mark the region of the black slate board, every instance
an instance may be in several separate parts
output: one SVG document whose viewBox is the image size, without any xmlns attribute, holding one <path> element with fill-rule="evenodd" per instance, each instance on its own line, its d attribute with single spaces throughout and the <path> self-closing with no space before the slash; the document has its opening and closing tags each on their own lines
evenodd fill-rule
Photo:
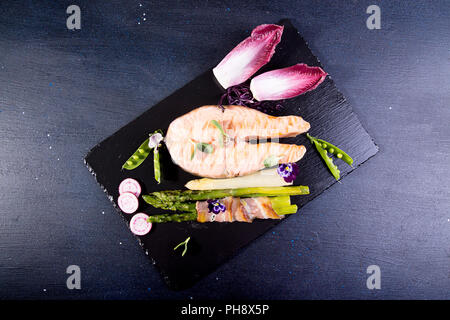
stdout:
<svg viewBox="0 0 450 320">
<path fill-rule="evenodd" d="M 172 164 L 166 149 L 162 150 L 161 161 L 163 168 L 163 182 L 158 186 L 153 177 L 152 158 L 147 159 L 140 167 L 132 171 L 121 170 L 122 164 L 146 138 L 149 133 L 157 129 L 165 130 L 173 119 L 199 106 L 217 103 L 223 90 L 216 83 L 211 70 L 204 73 L 150 109 L 92 149 L 85 158 L 86 164 L 124 219 L 128 223 L 132 216 L 121 212 L 116 205 L 119 184 L 124 178 L 131 177 L 140 181 L 144 192 L 160 190 L 184 188 L 185 183 L 194 177 Z M 137 237 L 140 244 L 162 274 L 169 287 L 176 290 L 187 288 L 231 257 L 241 248 L 280 222 L 273 220 L 256 220 L 252 224 L 242 223 L 212 223 L 202 224 L 194 222 L 160 224 L 154 225 L 152 231 L 145 236 Z M 354 158 L 354 168 L 350 167 L 341 161 L 336 159 L 342 178 L 376 153 L 378 149 L 353 112 L 351 107 L 344 97 L 337 89 L 329 75 L 318 88 L 299 97 L 285 101 L 284 108 L 278 115 L 297 114 L 311 123 L 311 135 L 318 136 L 339 146 Z M 311 195 L 293 197 L 293 203 L 303 206 L 336 182 L 327 169 L 317 152 L 309 143 L 305 136 L 302 135 L 294 138 L 284 139 L 280 142 L 303 144 L 308 148 L 307 153 L 299 163 L 301 171 L 295 182 L 296 185 L 308 185 L 311 191 Z M 301 62 L 313 66 L 321 66 L 320 62 L 312 53 L 307 44 L 288 20 L 283 20 L 278 23 L 285 26 L 282 39 L 270 63 L 258 72 L 285 67 Z M 175 245 L 185 240 L 189 235 L 191 239 L 187 254 L 182 258 L 180 253 L 172 250 Z M 139 212 L 164 213 L 148 206 L 141 201 Z M 280 223 L 288 223 L 291 217 L 287 217 Z M 227 53 L 223 52 L 218 61 Z"/>
</svg>

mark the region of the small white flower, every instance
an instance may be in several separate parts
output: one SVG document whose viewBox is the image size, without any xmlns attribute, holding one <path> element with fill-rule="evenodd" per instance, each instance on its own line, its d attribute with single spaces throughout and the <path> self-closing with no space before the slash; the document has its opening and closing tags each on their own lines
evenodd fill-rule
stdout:
<svg viewBox="0 0 450 320">
<path fill-rule="evenodd" d="M 149 142 L 148 145 L 150 149 L 157 147 L 163 139 L 163 138 L 162 134 L 158 133 L 154 133 L 156 134 L 152 134 L 149 138 Z"/>
</svg>

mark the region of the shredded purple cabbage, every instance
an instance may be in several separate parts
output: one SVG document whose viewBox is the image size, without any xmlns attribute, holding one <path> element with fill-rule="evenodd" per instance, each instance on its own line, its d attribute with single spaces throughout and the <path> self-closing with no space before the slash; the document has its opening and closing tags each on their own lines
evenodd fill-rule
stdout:
<svg viewBox="0 0 450 320">
<path fill-rule="evenodd" d="M 244 106 L 256 109 L 262 112 L 269 114 L 275 114 L 284 108 L 281 102 L 277 101 L 259 101 L 255 100 L 250 90 L 248 83 L 244 83 L 236 86 L 229 87 L 226 91 L 221 97 L 218 104 L 222 109 L 224 105 L 237 105 Z"/>
</svg>

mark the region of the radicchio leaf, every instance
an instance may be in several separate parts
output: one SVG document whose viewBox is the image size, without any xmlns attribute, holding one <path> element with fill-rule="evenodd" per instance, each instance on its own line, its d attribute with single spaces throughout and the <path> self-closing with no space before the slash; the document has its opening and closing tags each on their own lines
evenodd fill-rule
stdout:
<svg viewBox="0 0 450 320">
<path fill-rule="evenodd" d="M 250 89 L 255 99 L 259 101 L 268 100 L 278 100 L 292 98 L 314 89 L 321 83 L 322 83 L 327 75 L 320 67 L 311 67 L 305 64 L 297 64 L 290 67 L 269 71 L 257 76 L 251 80 Z"/>
<path fill-rule="evenodd" d="M 229 53 L 225 57 L 213 70 L 214 75 L 223 88 L 226 89 L 230 87 L 244 82 L 269 61 L 275 52 L 275 48 L 280 41 L 284 27 L 272 24 L 265 24 L 257 26 L 252 32 L 251 35 L 240 43 Z"/>
</svg>

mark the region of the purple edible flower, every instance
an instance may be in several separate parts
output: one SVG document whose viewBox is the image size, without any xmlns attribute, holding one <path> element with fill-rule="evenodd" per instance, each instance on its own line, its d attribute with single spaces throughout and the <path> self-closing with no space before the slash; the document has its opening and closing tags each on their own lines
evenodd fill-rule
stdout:
<svg viewBox="0 0 450 320">
<path fill-rule="evenodd" d="M 295 163 L 288 163 L 284 164 L 279 164 L 278 168 L 277 169 L 277 173 L 287 182 L 293 182 L 297 176 L 299 172 L 299 168 L 297 164 Z"/>
<path fill-rule="evenodd" d="M 259 101 L 255 100 L 252 94 L 248 83 L 238 85 L 227 88 L 225 92 L 221 97 L 219 101 L 219 106 L 223 107 L 223 105 L 236 105 L 248 107 L 253 108 L 265 113 L 274 115 L 283 108 L 282 102 L 270 101 Z"/>
<path fill-rule="evenodd" d="M 156 148 L 158 147 L 160 143 L 164 138 L 161 133 L 157 132 L 155 133 L 150 135 L 149 137 L 149 141 L 148 145 L 150 149 Z"/>
<path fill-rule="evenodd" d="M 220 200 L 214 199 L 209 199 L 211 200 L 207 200 L 209 212 L 217 215 L 218 214 L 222 212 L 226 211 L 226 206 L 223 204 L 218 201 Z"/>
</svg>

